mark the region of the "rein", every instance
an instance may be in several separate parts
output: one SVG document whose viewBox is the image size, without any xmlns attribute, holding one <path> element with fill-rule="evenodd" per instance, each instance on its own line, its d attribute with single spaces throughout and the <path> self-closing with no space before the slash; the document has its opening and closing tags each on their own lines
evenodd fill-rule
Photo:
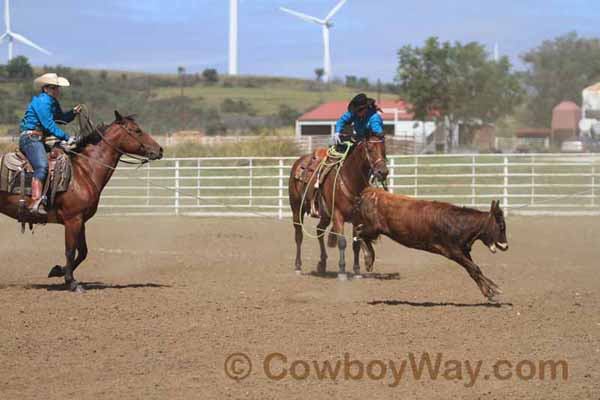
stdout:
<svg viewBox="0 0 600 400">
<path fill-rule="evenodd" d="M 373 173 L 374 170 L 377 165 L 382 162 L 385 164 L 386 161 L 384 157 L 379 158 L 373 162 L 369 154 L 368 144 L 371 143 L 375 144 L 379 144 L 384 143 L 384 139 L 379 139 L 373 140 L 369 139 L 364 142 L 367 147 L 365 150 L 367 160 L 369 164 L 370 169 L 369 174 L 369 178 L 366 179 L 362 174 L 363 179 L 367 185 L 377 185 L 376 179 Z M 385 182 L 381 182 L 381 184 L 387 192 L 387 185 Z"/>
<path fill-rule="evenodd" d="M 122 151 L 116 147 L 105 138 L 99 129 L 96 128 L 95 130 L 98 134 L 103 142 L 107 144 L 111 148 L 122 156 L 125 155 L 136 160 L 135 162 L 126 160 L 119 159 L 119 163 L 120 162 L 131 165 L 143 165 L 149 162 L 151 160 L 147 157 L 142 157 Z M 121 128 L 139 144 L 139 150 L 145 150 L 144 144 L 140 142 L 130 130 L 124 126 L 120 125 Z"/>
<path fill-rule="evenodd" d="M 136 155 L 125 152 L 117 148 L 105 138 L 102 132 L 99 128 L 94 126 L 91 120 L 89 109 L 84 103 L 81 108 L 85 110 L 85 114 L 82 113 L 78 114 L 79 120 L 80 132 L 85 131 L 90 132 L 85 136 L 97 133 L 101 140 L 111 148 L 122 156 L 125 155 L 136 160 L 135 162 L 119 159 L 119 162 L 131 165 L 143 165 L 149 162 L 151 160 L 146 157 L 140 157 Z M 131 137 L 139 144 L 139 150 L 145 150 L 145 146 L 130 129 L 122 125 L 118 124 Z"/>
</svg>

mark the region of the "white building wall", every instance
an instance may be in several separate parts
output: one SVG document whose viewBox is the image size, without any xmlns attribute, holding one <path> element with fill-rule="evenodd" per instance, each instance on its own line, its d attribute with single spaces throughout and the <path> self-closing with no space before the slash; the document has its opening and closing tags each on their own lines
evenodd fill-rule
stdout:
<svg viewBox="0 0 600 400">
<path fill-rule="evenodd" d="M 435 122 L 409 121 L 398 121 L 396 125 L 395 133 L 395 137 L 400 138 L 414 139 L 417 143 L 422 143 L 426 142 L 426 138 L 430 135 L 435 131 Z"/>
</svg>

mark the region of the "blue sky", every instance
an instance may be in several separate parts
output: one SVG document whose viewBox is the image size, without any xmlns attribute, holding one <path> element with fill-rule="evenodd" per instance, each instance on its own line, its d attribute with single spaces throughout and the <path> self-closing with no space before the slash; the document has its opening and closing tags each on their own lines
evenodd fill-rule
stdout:
<svg viewBox="0 0 600 400">
<path fill-rule="evenodd" d="M 15 44 L 15 54 L 27 56 L 34 65 L 64 65 L 90 68 L 129 70 L 153 72 L 174 72 L 180 64 L 193 73 L 212 66 L 222 72 L 227 71 L 228 0 L 105 0 L 99 1 L 63 0 L 11 0 L 11 27 L 54 54 L 47 56 L 19 44 Z M 428 36 L 438 36 L 443 40 L 467 42 L 478 41 L 492 48 L 497 41 L 501 55 L 508 55 L 517 68 L 523 68 L 518 56 L 545 41 L 574 30 L 582 37 L 600 37 L 600 1 L 583 0 L 461 1 L 349 0 L 335 17 L 331 36 L 333 75 L 343 77 L 350 74 L 388 81 L 392 81 L 397 65 L 396 51 L 405 44 L 420 46 Z M 243 74 L 305 77 L 312 78 L 314 69 L 322 65 L 322 39 L 320 27 L 300 20 L 279 11 L 278 6 L 285 6 L 318 17 L 324 17 L 338 0 L 239 0 L 239 70 Z M 6 62 L 7 50 L 4 43 L 0 48 L 0 61 Z"/>
</svg>

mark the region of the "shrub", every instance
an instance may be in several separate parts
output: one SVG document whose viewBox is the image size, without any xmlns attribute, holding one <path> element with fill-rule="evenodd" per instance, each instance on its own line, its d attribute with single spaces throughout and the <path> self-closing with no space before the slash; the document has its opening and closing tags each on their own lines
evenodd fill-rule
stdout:
<svg viewBox="0 0 600 400">
<path fill-rule="evenodd" d="M 218 82 L 219 78 L 218 74 L 216 69 L 210 68 L 206 68 L 202 73 L 202 75 L 205 81 L 212 84 Z"/>
</svg>

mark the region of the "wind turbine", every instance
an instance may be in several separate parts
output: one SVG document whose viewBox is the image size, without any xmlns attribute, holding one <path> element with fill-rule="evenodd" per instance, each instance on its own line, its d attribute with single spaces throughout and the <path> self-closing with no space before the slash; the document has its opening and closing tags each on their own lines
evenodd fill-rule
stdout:
<svg viewBox="0 0 600 400">
<path fill-rule="evenodd" d="M 281 10 L 305 21 L 314 23 L 322 26 L 324 53 L 324 60 L 323 64 L 324 74 L 323 78 L 324 82 L 328 82 L 331 77 L 332 70 L 331 66 L 330 47 L 329 30 L 333 25 L 332 20 L 333 17 L 348 0 L 341 0 L 328 14 L 324 19 L 321 19 L 289 9 L 284 7 L 280 7 Z"/>
<path fill-rule="evenodd" d="M 237 75 L 238 71 L 238 62 L 237 58 L 238 54 L 238 0 L 230 0 L 230 10 L 229 43 L 229 75 Z"/>
<path fill-rule="evenodd" d="M 8 58 L 9 62 L 12 58 L 13 52 L 13 43 L 15 40 L 29 46 L 34 48 L 39 51 L 48 55 L 52 54 L 51 53 L 34 43 L 30 40 L 23 36 L 17 33 L 11 31 L 10 21 L 10 17 L 9 0 L 5 0 L 5 16 L 4 14 L 5 20 L 6 32 L 0 36 L 0 44 L 4 42 L 8 38 Z"/>
</svg>

